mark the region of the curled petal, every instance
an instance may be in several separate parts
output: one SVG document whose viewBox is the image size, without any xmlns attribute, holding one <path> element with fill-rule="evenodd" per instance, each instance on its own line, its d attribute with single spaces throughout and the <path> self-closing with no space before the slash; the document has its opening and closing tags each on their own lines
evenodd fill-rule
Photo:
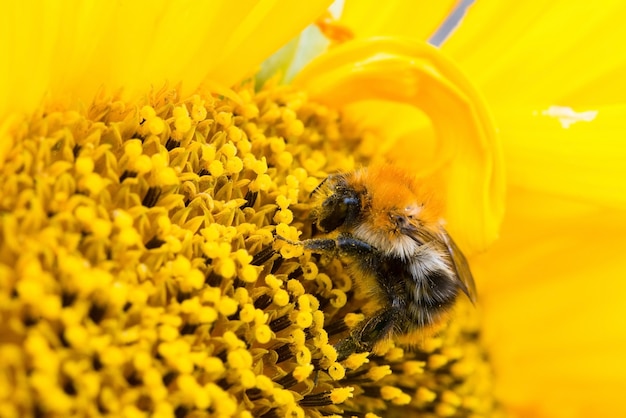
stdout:
<svg viewBox="0 0 626 418">
<path fill-rule="evenodd" d="M 432 123 L 437 143 L 431 170 L 445 185 L 446 218 L 449 230 L 465 251 L 482 250 L 496 237 L 503 212 L 504 178 L 499 141 L 489 113 L 477 92 L 459 70 L 436 49 L 428 45 L 401 38 L 371 38 L 347 43 L 335 48 L 306 67 L 294 81 L 306 89 L 316 99 L 338 107 L 365 100 L 382 100 L 408 105 L 425 113 Z M 415 145 L 401 151 L 408 155 L 421 153 L 419 146 Z M 414 172 L 424 171 L 422 167 L 414 166 Z M 420 144 L 416 138 L 414 144 Z"/>
</svg>

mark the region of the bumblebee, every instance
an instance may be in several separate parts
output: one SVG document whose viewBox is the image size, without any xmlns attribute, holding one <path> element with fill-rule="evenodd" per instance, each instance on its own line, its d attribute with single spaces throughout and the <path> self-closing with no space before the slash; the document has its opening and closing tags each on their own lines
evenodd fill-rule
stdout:
<svg viewBox="0 0 626 418">
<path fill-rule="evenodd" d="M 299 242 L 307 251 L 341 257 L 350 261 L 349 266 L 354 282 L 374 298 L 380 308 L 353 329 L 350 335 L 335 345 L 340 361 L 355 352 L 372 351 L 379 342 L 389 339 L 411 341 L 411 335 L 428 332 L 442 325 L 460 293 L 464 293 L 473 303 L 476 293 L 473 279 L 467 260 L 444 228 L 431 194 L 424 190 L 420 182 L 408 173 L 394 166 L 383 165 L 361 169 L 353 172 L 330 175 L 311 193 L 318 201 L 313 213 L 317 228 L 328 235 Z"/>
</svg>

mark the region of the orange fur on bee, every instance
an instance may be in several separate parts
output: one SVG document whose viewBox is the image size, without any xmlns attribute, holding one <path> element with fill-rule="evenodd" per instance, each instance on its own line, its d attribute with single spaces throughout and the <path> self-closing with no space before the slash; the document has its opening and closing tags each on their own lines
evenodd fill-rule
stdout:
<svg viewBox="0 0 626 418">
<path fill-rule="evenodd" d="M 440 220 L 443 212 L 442 204 L 435 198 L 435 194 L 428 184 L 427 179 L 419 179 L 408 172 L 398 167 L 386 164 L 381 164 L 355 172 L 353 185 L 358 188 L 360 184 L 368 192 L 372 225 L 383 230 L 387 230 L 393 227 L 389 215 L 393 213 L 403 216 L 411 213 L 420 226 L 435 227 Z"/>
</svg>

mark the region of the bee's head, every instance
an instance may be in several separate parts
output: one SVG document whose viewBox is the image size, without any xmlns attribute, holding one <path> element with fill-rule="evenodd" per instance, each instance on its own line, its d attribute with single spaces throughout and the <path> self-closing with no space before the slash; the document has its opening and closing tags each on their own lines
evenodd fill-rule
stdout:
<svg viewBox="0 0 626 418">
<path fill-rule="evenodd" d="M 440 227 L 440 207 L 434 200 L 430 188 L 424 183 L 405 171 L 389 165 L 371 166 L 359 176 L 355 176 L 351 184 L 362 184 L 363 190 L 362 200 L 365 202 L 356 223 L 352 225 L 351 232 L 357 238 L 368 243 L 384 253 L 405 259 L 409 259 L 417 252 L 419 247 L 434 240 Z"/>
<path fill-rule="evenodd" d="M 342 175 L 334 175 L 328 177 L 313 193 L 323 193 L 324 198 L 319 206 L 315 209 L 314 214 L 317 226 L 321 231 L 326 233 L 334 231 L 343 227 L 349 227 L 355 224 L 361 213 L 362 203 L 362 198 L 361 193 L 354 188 L 349 187 Z"/>
</svg>

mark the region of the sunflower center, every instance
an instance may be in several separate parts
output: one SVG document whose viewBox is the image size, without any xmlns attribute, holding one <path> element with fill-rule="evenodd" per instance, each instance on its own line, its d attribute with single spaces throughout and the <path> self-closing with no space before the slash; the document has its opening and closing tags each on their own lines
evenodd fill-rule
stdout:
<svg viewBox="0 0 626 418">
<path fill-rule="evenodd" d="M 86 112 L 66 111 L 37 115 L 5 127 L 13 144 L 0 159 L 0 351 L 4 369 L 0 377 L 0 416 L 44 415 L 213 416 L 392 416 L 406 408 L 431 416 L 494 415 L 490 370 L 478 337 L 479 329 L 475 309 L 460 302 L 457 317 L 438 337 L 427 337 L 411 350 L 390 345 L 375 355 L 360 352 L 339 363 L 333 344 L 367 314 L 366 293 L 338 260 L 320 259 L 290 245 L 277 250 L 274 234 L 295 240 L 312 236 L 309 195 L 326 175 L 368 163 L 361 144 L 373 138 L 342 119 L 337 111 L 308 101 L 305 94 L 290 87 L 268 85 L 257 94 L 244 85 L 230 98 L 205 94 L 178 101 L 176 91 L 161 91 L 142 103 L 96 102 Z"/>
</svg>

